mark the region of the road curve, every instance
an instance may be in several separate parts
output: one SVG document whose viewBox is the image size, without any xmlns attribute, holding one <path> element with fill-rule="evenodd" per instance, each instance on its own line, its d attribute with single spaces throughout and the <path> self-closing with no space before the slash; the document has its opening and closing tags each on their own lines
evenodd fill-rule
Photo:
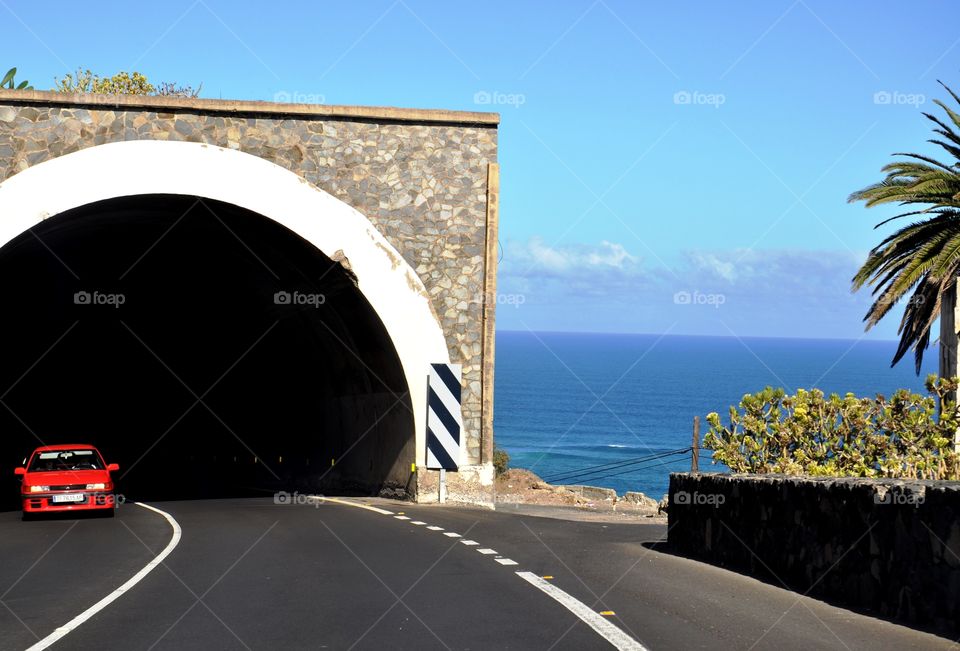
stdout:
<svg viewBox="0 0 960 651">
<path fill-rule="evenodd" d="M 610 649 L 612 638 L 623 648 L 671 649 L 714 648 L 762 649 L 857 648 L 869 649 L 948 648 L 950 641 L 840 609 L 726 571 L 656 551 L 642 544 L 663 539 L 664 526 L 567 521 L 466 508 L 410 505 L 369 499 L 374 511 L 338 503 L 277 505 L 270 498 L 156 503 L 183 528 L 177 549 L 141 581 L 51 647 L 55 649 L 316 649 Z M 17 513 L 0 513 L 0 649 L 26 649 L 103 598 L 152 561 L 171 541 L 171 525 L 159 514 L 125 504 L 115 518 L 21 522 Z M 605 629 L 582 619 L 598 613 Z"/>
</svg>

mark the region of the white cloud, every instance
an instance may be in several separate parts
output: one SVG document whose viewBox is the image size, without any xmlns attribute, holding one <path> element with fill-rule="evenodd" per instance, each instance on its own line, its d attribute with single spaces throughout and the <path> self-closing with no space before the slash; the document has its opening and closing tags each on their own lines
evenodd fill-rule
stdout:
<svg viewBox="0 0 960 651">
<path fill-rule="evenodd" d="M 534 237 L 525 243 L 508 242 L 503 263 L 507 269 L 524 276 L 547 272 L 556 274 L 564 272 L 581 274 L 586 270 L 605 268 L 626 270 L 635 266 L 641 261 L 637 257 L 629 253 L 623 245 L 604 240 L 597 244 L 547 245 L 541 237 Z"/>
<path fill-rule="evenodd" d="M 862 318 L 870 302 L 869 289 L 851 295 L 851 278 L 867 256 L 865 252 L 770 249 L 697 250 L 682 252 L 670 267 L 641 260 L 620 243 L 611 242 L 547 245 L 541 237 L 524 242 L 506 242 L 499 274 L 498 291 L 525 295 L 522 309 L 500 311 L 502 327 L 635 332 L 663 332 L 730 335 L 731 330 L 739 335 L 859 337 L 863 331 Z M 676 294 L 723 296 L 720 309 L 678 304 Z M 898 315 L 891 315 L 871 336 L 894 337 Z"/>
<path fill-rule="evenodd" d="M 621 244 L 608 242 L 604 240 L 597 249 L 588 253 L 586 258 L 589 265 L 605 265 L 618 268 L 623 268 L 625 264 L 634 263 L 638 262 L 637 258 L 627 252 Z"/>
</svg>

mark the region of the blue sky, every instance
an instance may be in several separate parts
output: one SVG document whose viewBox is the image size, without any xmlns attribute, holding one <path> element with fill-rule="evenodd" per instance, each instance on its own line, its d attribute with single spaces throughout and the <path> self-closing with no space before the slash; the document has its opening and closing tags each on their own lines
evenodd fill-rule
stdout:
<svg viewBox="0 0 960 651">
<path fill-rule="evenodd" d="M 877 179 L 894 151 L 932 151 L 921 110 L 935 110 L 930 100 L 945 96 L 936 79 L 960 86 L 960 5 L 950 2 L 779 0 L 734 3 L 593 1 L 456 3 L 390 0 L 349 3 L 273 3 L 255 11 L 246 3 L 194 0 L 157 3 L 97 2 L 96 12 L 51 11 L 49 4 L 0 0 L 6 62 L 41 89 L 79 65 L 103 74 L 137 68 L 151 79 L 203 85 L 203 97 L 271 99 L 290 95 L 318 102 L 500 111 L 500 161 L 502 165 L 500 328 L 515 329 L 859 338 L 868 296 L 849 293 L 849 278 L 881 235 L 871 227 L 893 211 L 846 205 L 847 194 Z M 875 329 L 869 338 L 894 338 L 897 324 L 893 320 Z"/>
</svg>

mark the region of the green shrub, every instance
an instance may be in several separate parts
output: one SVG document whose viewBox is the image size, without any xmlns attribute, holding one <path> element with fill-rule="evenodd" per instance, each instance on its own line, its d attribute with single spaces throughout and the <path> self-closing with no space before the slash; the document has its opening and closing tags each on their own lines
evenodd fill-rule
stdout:
<svg viewBox="0 0 960 651">
<path fill-rule="evenodd" d="M 62 78 L 55 78 L 55 91 L 63 93 L 86 93 L 116 95 L 153 95 L 194 98 L 199 96 L 200 89 L 171 82 L 162 82 L 156 85 L 150 82 L 144 74 L 135 71 L 131 73 L 123 71 L 109 77 L 102 77 L 92 72 L 88 69 L 79 69 L 74 73 L 68 73 Z"/>
<path fill-rule="evenodd" d="M 496 476 L 499 476 L 505 472 L 508 468 L 510 458 L 507 452 L 499 448 L 495 448 L 493 454 L 493 464 Z"/>
<path fill-rule="evenodd" d="M 927 397 L 899 389 L 889 400 L 882 396 L 861 399 L 849 393 L 843 397 L 833 394 L 826 398 L 821 390 L 798 390 L 795 395 L 786 395 L 782 389 L 767 388 L 753 395 L 745 395 L 737 408 L 729 407 L 729 425 L 725 426 L 716 412 L 706 416 L 710 427 L 704 438 L 703 446 L 714 451 L 713 460 L 727 465 L 733 472 L 803 474 L 819 476 L 846 476 L 960 480 L 960 457 L 953 449 L 954 434 L 958 426 L 958 407 L 950 398 L 958 385 L 958 378 L 942 379 L 932 375 L 926 379 Z"/>
<path fill-rule="evenodd" d="M 14 67 L 7 71 L 7 72 L 0 81 L 0 88 L 15 90 L 33 90 L 33 88 L 26 79 L 18 84 L 15 80 L 17 69 Z"/>
<path fill-rule="evenodd" d="M 65 93 L 84 93 L 124 95 L 149 95 L 154 94 L 155 88 L 142 73 L 137 72 L 129 73 L 122 71 L 110 77 L 101 77 L 88 70 L 78 70 L 75 74 L 67 73 L 63 79 L 55 78 L 55 91 Z"/>
</svg>

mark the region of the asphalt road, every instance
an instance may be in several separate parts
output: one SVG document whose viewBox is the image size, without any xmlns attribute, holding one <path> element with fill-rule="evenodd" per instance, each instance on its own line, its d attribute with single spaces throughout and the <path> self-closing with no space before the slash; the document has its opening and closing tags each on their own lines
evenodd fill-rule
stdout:
<svg viewBox="0 0 960 651">
<path fill-rule="evenodd" d="M 457 507 L 422 506 L 370 500 L 364 501 L 394 512 L 389 515 L 342 504 L 275 505 L 271 498 L 154 503 L 178 522 L 183 536 L 169 556 L 142 580 L 53 645 L 54 649 L 445 649 L 609 649 L 612 645 L 555 599 L 516 573 L 530 571 L 574 598 L 607 621 L 648 649 L 949 649 L 952 641 L 843 610 L 733 573 L 651 549 L 647 544 L 665 538 L 663 525 L 576 522 Z M 90 607 L 140 571 L 171 542 L 173 527 L 159 514 L 128 503 L 111 519 L 68 519 L 21 522 L 17 512 L 0 513 L 0 649 L 25 649 Z"/>
</svg>

